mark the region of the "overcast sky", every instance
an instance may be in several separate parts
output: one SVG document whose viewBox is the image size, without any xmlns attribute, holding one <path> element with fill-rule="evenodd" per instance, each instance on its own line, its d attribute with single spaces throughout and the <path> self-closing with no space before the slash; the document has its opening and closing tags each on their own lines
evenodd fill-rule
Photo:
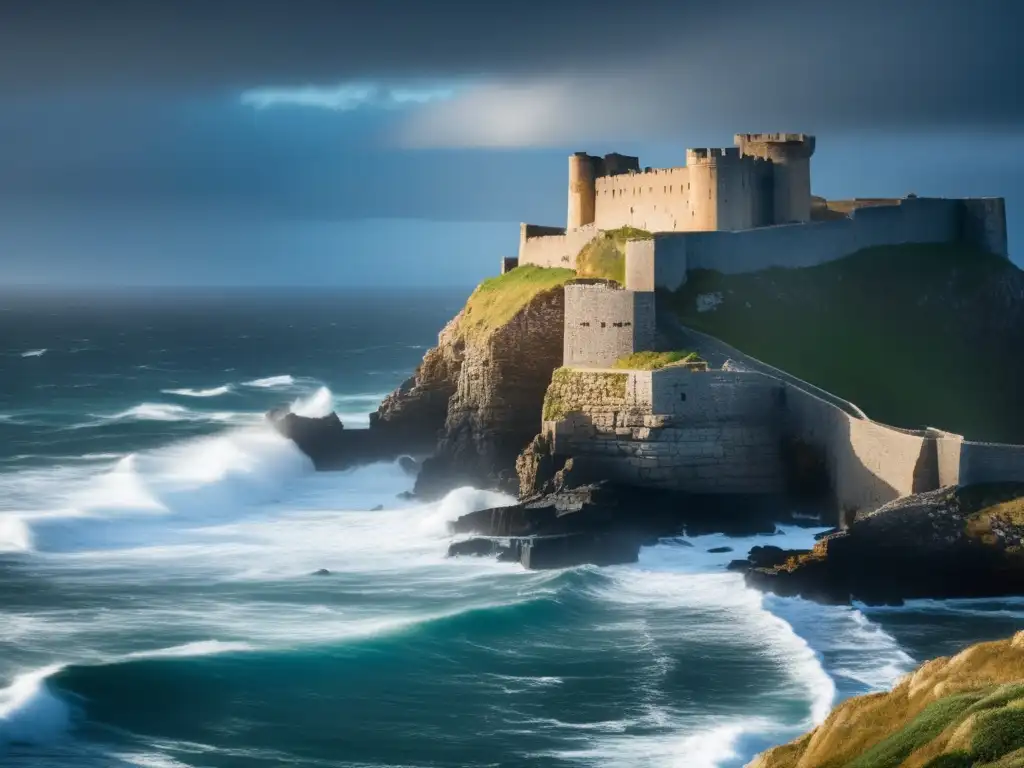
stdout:
<svg viewBox="0 0 1024 768">
<path fill-rule="evenodd" d="M 819 135 L 812 167 L 814 192 L 833 197 L 884 195 L 1006 195 L 1014 256 L 1024 238 L 1024 99 L 1013 85 L 1024 81 L 1024 52 L 1018 38 L 1024 17 L 1021 0 L 860 0 L 856 2 L 676 0 L 500 2 L 381 0 L 359 5 L 327 0 L 101 0 L 6 0 L 0 7 L 0 282 L 266 284 L 472 283 L 495 271 L 499 256 L 515 253 L 519 222 L 564 223 L 567 154 L 578 149 L 639 153 L 643 165 L 681 165 L 686 146 L 728 146 L 735 131 L 805 131 Z"/>
</svg>

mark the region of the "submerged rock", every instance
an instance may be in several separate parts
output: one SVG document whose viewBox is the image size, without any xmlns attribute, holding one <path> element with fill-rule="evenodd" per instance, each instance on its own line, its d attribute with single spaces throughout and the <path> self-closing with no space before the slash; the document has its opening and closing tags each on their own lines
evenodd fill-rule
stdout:
<svg viewBox="0 0 1024 768">
<path fill-rule="evenodd" d="M 798 595 L 823 602 L 846 603 L 854 599 L 870 604 L 900 604 L 904 599 L 990 597 L 1024 594 L 1024 484 L 991 484 L 958 489 L 951 487 L 901 498 L 855 520 L 847 530 L 825 536 L 809 551 L 787 552 L 785 561 L 754 566 L 746 575 L 748 585 L 783 595 Z"/>
</svg>

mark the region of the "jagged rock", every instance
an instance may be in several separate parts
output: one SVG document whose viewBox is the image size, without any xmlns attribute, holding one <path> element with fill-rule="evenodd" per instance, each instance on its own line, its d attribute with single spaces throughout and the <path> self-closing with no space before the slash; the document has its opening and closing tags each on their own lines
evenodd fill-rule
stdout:
<svg viewBox="0 0 1024 768">
<path fill-rule="evenodd" d="M 458 331 L 459 322 L 462 316 L 461 311 L 439 334 L 437 346 L 428 350 L 413 376 L 408 379 L 396 390 L 385 398 L 375 413 L 370 414 L 370 430 L 397 435 L 416 451 L 433 452 L 447 416 L 449 400 L 455 391 L 462 360 L 464 343 Z"/>
<path fill-rule="evenodd" d="M 323 417 L 308 417 L 295 414 L 286 407 L 269 411 L 264 418 L 282 435 L 292 440 L 301 451 L 311 459 L 316 470 L 321 471 L 346 469 L 358 465 L 394 458 L 398 452 L 398 447 L 391 435 L 373 432 L 366 429 L 346 429 L 337 414 L 333 412 Z"/>
<path fill-rule="evenodd" d="M 459 485 L 511 488 L 513 482 L 505 470 L 514 470 L 517 456 L 536 433 L 544 396 L 552 373 L 562 362 L 564 306 L 564 290 L 559 286 L 536 294 L 508 323 L 486 334 L 462 338 L 456 318 L 442 334 L 441 343 L 448 350 L 438 354 L 444 360 L 452 360 L 445 370 L 450 374 L 457 371 L 444 425 L 433 459 L 424 463 L 417 478 L 415 494 L 432 499 Z"/>
<path fill-rule="evenodd" d="M 527 498 L 545 492 L 550 492 L 553 479 L 557 470 L 555 458 L 552 453 L 550 441 L 544 435 L 536 435 L 516 459 L 515 467 L 518 479 L 518 495 L 522 498 Z"/>
<path fill-rule="evenodd" d="M 449 523 L 451 533 L 510 539 L 520 547 L 518 559 L 524 566 L 532 568 L 565 567 L 587 563 L 599 565 L 634 562 L 642 545 L 654 544 L 661 538 L 677 535 L 692 528 L 708 532 L 717 528 L 737 529 L 743 525 L 757 530 L 765 524 L 741 505 L 746 522 L 722 517 L 718 503 L 707 498 L 666 491 L 617 485 L 602 481 L 534 497 L 515 504 L 472 512 Z"/>
<path fill-rule="evenodd" d="M 870 604 L 900 604 L 904 599 L 994 597 L 1024 593 L 1024 484 L 991 484 L 958 489 L 945 488 L 898 499 L 854 521 L 847 530 L 825 536 L 808 552 L 788 552 L 785 562 L 752 568 L 746 575 L 747 584 L 782 595 L 798 595 L 823 602 L 846 603 L 854 599 Z"/>
<path fill-rule="evenodd" d="M 501 548 L 500 540 L 487 538 L 480 538 L 476 537 L 450 543 L 446 557 L 473 556 L 492 556 L 498 554 Z"/>
</svg>

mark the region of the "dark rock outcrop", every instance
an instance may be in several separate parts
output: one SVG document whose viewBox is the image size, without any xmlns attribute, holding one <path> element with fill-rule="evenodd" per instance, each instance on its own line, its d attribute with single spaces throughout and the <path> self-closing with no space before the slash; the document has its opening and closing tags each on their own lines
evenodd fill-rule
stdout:
<svg viewBox="0 0 1024 768">
<path fill-rule="evenodd" d="M 958 489 L 946 488 L 901 498 L 853 522 L 847 530 L 831 534 L 818 541 L 812 550 L 786 552 L 784 561 L 768 565 L 759 563 L 745 574 L 748 585 L 783 595 L 798 595 L 823 602 L 848 603 L 852 598 L 870 604 L 897 604 L 906 599 L 988 597 L 1024 594 L 1024 484 L 995 484 Z"/>
<path fill-rule="evenodd" d="M 265 418 L 281 435 L 292 440 L 300 450 L 310 458 L 318 471 L 341 470 L 364 464 L 394 459 L 403 451 L 407 450 L 403 442 L 395 440 L 396 435 L 376 432 L 365 429 L 346 429 L 335 412 L 322 417 L 309 417 L 297 415 L 285 407 L 268 412 Z"/>
<path fill-rule="evenodd" d="M 465 346 L 459 330 L 460 313 L 448 323 L 438 336 L 438 345 L 428 350 L 413 375 L 383 400 L 376 412 L 370 414 L 370 431 L 392 436 L 393 440 L 404 441 L 412 452 L 433 452 L 447 419 L 449 401 L 456 389 Z"/>
<path fill-rule="evenodd" d="M 563 487 L 555 492 L 531 498 L 512 505 L 482 510 L 463 515 L 448 525 L 452 534 L 471 534 L 477 537 L 454 543 L 448 554 L 498 555 L 503 559 L 516 559 L 527 568 L 551 568 L 587 564 L 601 565 L 635 562 L 641 546 L 652 544 L 664 537 L 715 531 L 749 535 L 775 524 L 762 516 L 775 513 L 771 506 L 738 505 L 739 513 L 726 518 L 721 515 L 718 501 L 705 497 L 598 482 L 575 487 Z"/>
</svg>

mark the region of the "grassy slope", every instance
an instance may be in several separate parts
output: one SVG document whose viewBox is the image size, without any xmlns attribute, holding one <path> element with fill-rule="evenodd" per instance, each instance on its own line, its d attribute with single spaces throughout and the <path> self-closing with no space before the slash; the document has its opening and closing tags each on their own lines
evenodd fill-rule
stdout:
<svg viewBox="0 0 1024 768">
<path fill-rule="evenodd" d="M 638 370 L 657 370 L 681 362 L 697 362 L 702 359 L 696 353 L 682 350 L 674 351 L 655 352 L 651 351 L 637 352 L 620 359 L 612 366 L 615 368 Z"/>
<path fill-rule="evenodd" d="M 509 271 L 502 275 L 484 280 L 467 300 L 460 323 L 460 331 L 468 338 L 479 338 L 506 324 L 539 293 L 559 286 L 576 276 L 573 270 L 556 268 L 543 268 L 527 264 Z"/>
<path fill-rule="evenodd" d="M 1012 348 L 1005 332 L 978 333 L 992 290 L 1002 281 L 1019 286 L 1020 270 L 1004 259 L 958 246 L 908 245 L 867 249 L 839 261 L 807 269 L 772 269 L 757 273 L 729 276 L 710 271 L 694 271 L 684 289 L 667 298 L 686 324 L 727 341 L 743 351 L 859 404 L 873 419 L 903 427 L 937 426 L 976 439 L 1024 442 L 1024 411 L 1017 403 L 1015 373 L 1022 370 L 1019 351 Z M 721 291 L 723 302 L 713 311 L 697 312 L 696 295 Z"/>
<path fill-rule="evenodd" d="M 751 765 L 757 768 L 795 768 L 799 765 L 820 768 L 1015 768 L 1024 767 L 1024 633 L 1018 633 L 1013 639 L 977 644 L 955 657 L 931 660 L 906 677 L 890 692 L 856 697 L 840 704 L 820 727 L 792 743 L 761 754 Z"/>
<path fill-rule="evenodd" d="M 605 231 L 581 249 L 576 260 L 576 269 L 579 276 L 613 280 L 621 284 L 625 284 L 625 247 L 628 240 L 649 239 L 654 236 L 649 232 L 631 227 L 623 227 L 618 229 Z"/>
</svg>

